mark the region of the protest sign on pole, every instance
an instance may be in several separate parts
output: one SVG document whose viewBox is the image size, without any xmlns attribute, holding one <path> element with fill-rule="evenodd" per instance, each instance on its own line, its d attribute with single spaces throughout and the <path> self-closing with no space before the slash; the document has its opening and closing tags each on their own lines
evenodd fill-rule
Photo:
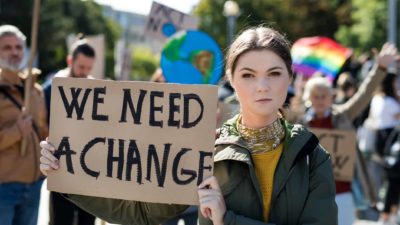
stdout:
<svg viewBox="0 0 400 225">
<path fill-rule="evenodd" d="M 198 18 L 188 15 L 184 13 L 161 4 L 153 1 L 150 13 L 147 19 L 144 32 L 146 36 L 155 38 L 161 41 L 165 41 L 169 37 L 178 31 L 183 30 L 196 30 L 198 25 Z"/>
<path fill-rule="evenodd" d="M 142 82 L 112 81 L 65 78 L 54 78 L 51 101 L 50 130 L 50 140 L 56 148 L 55 156 L 59 157 L 60 169 L 49 174 L 48 179 L 48 189 L 57 192 L 122 199 L 152 202 L 186 204 L 198 204 L 197 187 L 202 180 L 213 174 L 213 155 L 216 121 L 217 87 L 212 85 L 188 85 Z"/>
<path fill-rule="evenodd" d="M 104 34 L 101 34 L 97 35 L 92 35 L 86 36 L 86 38 L 89 44 L 90 45 L 94 48 L 95 52 L 96 55 L 94 64 L 91 73 L 92 76 L 97 79 L 104 79 L 105 77 L 105 50 L 106 52 L 105 45 L 105 36 Z"/>
<path fill-rule="evenodd" d="M 355 163 L 356 151 L 356 135 L 355 131 L 336 130 L 326 129 L 313 128 L 309 130 L 311 130 L 318 138 L 321 144 L 331 155 L 333 167 L 334 172 L 335 180 L 342 181 L 352 181 L 353 177 Z"/>
</svg>

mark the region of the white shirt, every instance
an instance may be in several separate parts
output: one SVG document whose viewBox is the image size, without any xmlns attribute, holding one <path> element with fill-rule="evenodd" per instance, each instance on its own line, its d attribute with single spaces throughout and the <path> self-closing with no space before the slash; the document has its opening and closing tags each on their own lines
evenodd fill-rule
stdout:
<svg viewBox="0 0 400 225">
<path fill-rule="evenodd" d="M 396 119 L 396 115 L 400 113 L 400 103 L 395 99 L 391 97 L 380 95 L 375 95 L 372 99 L 370 109 L 369 116 L 372 120 L 375 128 L 380 129 L 393 128 L 400 124 L 400 120 Z"/>
</svg>

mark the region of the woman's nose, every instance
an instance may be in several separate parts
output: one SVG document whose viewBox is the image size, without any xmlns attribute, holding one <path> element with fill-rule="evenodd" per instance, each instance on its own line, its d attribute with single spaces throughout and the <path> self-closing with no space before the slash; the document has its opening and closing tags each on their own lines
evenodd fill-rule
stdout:
<svg viewBox="0 0 400 225">
<path fill-rule="evenodd" d="M 257 91 L 263 92 L 264 91 L 268 91 L 270 88 L 270 82 L 268 78 L 266 77 L 262 77 L 257 80 Z"/>
</svg>

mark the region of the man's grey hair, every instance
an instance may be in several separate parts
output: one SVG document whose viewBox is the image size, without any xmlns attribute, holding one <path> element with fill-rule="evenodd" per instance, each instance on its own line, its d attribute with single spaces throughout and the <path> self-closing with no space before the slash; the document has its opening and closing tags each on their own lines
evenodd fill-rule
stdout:
<svg viewBox="0 0 400 225">
<path fill-rule="evenodd" d="M 314 76 L 308 80 L 304 87 L 303 97 L 303 101 L 305 102 L 310 101 L 311 94 L 314 89 L 317 88 L 322 88 L 326 90 L 333 96 L 335 93 L 333 88 L 329 80 L 325 77 Z"/>
<path fill-rule="evenodd" d="M 1 25 L 0 28 L 0 38 L 4 37 L 5 36 L 12 35 L 17 37 L 25 43 L 26 40 L 26 36 L 15 26 L 11 25 Z"/>
</svg>

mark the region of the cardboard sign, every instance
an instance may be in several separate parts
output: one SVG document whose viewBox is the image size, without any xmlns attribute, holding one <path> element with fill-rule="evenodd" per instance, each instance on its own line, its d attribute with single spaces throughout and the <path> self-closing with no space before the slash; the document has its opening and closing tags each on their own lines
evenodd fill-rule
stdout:
<svg viewBox="0 0 400 225">
<path fill-rule="evenodd" d="M 197 185 L 204 179 L 213 174 L 213 154 L 216 123 L 217 87 L 210 85 L 184 85 L 143 82 L 111 81 L 69 78 L 54 78 L 51 98 L 50 139 L 56 149 L 55 155 L 59 157 L 60 169 L 49 174 L 48 181 L 48 189 L 57 192 L 152 202 L 187 204 L 198 204 Z"/>
<path fill-rule="evenodd" d="M 94 64 L 91 73 L 90 73 L 94 78 L 99 79 L 104 79 L 105 75 L 105 50 L 106 52 L 105 45 L 105 36 L 102 34 L 98 35 L 90 35 L 85 38 L 87 39 L 89 44 L 94 48 L 95 52 L 96 55 Z"/>
<path fill-rule="evenodd" d="M 175 33 L 180 30 L 193 30 L 197 29 L 198 19 L 176 10 L 168 7 L 159 3 L 153 1 L 150 13 L 147 19 L 144 32 L 146 37 L 148 36 L 164 41 L 169 37 Z"/>
<path fill-rule="evenodd" d="M 342 181 L 352 181 L 353 177 L 356 152 L 356 131 L 350 131 L 339 130 L 321 129 L 313 128 L 309 130 L 311 130 L 318 138 L 321 144 L 331 155 L 333 166 L 335 180 Z"/>
</svg>

